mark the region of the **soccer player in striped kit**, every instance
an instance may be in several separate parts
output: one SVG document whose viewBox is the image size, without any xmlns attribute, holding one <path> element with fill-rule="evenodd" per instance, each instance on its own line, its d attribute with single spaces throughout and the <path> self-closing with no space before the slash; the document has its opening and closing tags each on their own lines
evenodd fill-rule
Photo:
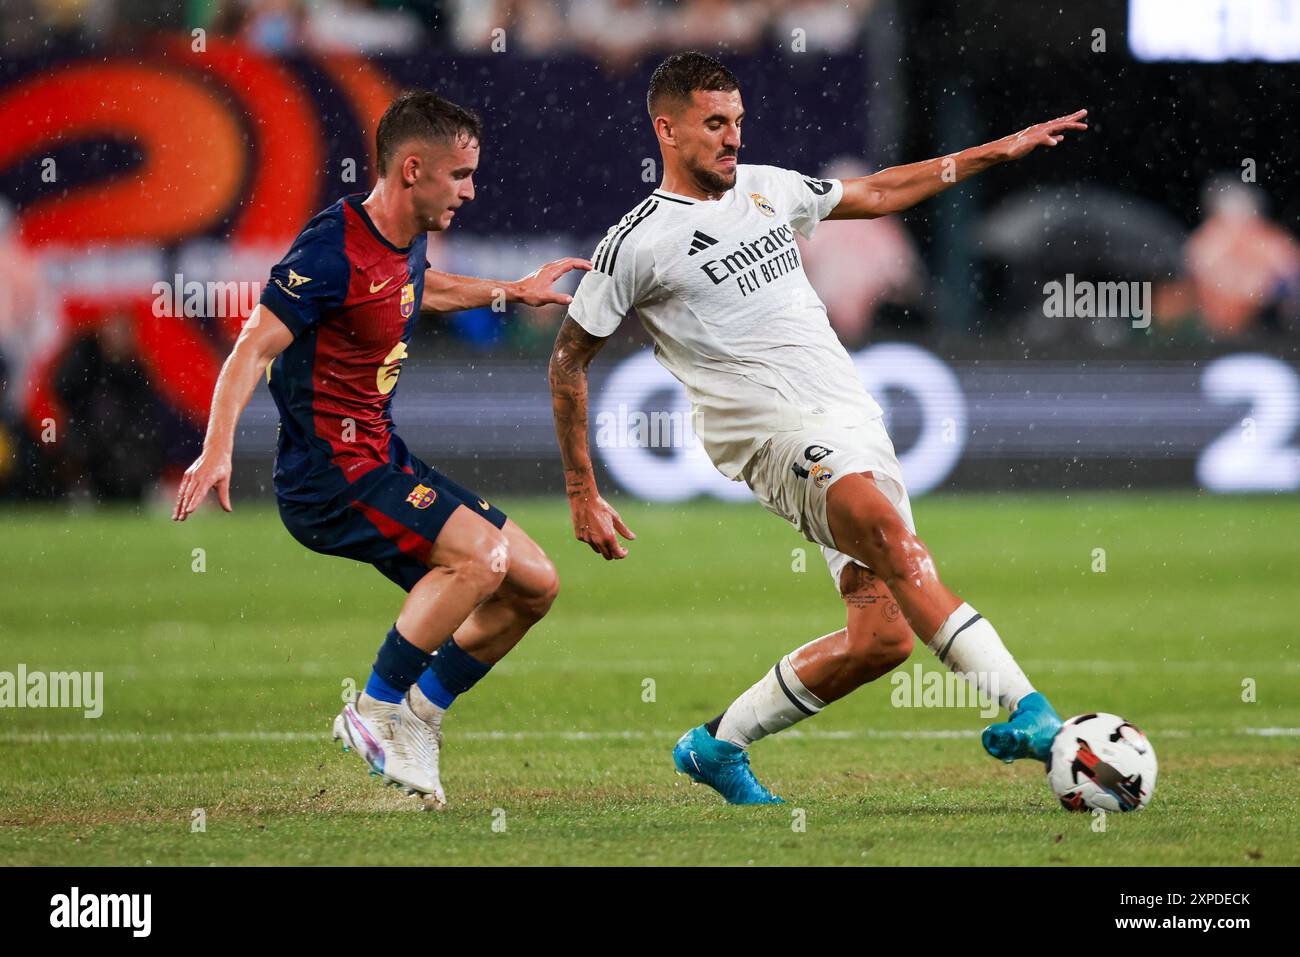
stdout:
<svg viewBox="0 0 1300 957">
<path fill-rule="evenodd" d="M 571 301 L 550 287 L 569 270 L 590 268 L 586 259 L 558 259 L 519 281 L 499 282 L 435 273 L 426 259 L 427 232 L 448 229 L 460 204 L 472 200 L 482 132 L 478 116 L 429 91 L 405 92 L 388 107 L 376 131 L 379 180 L 369 194 L 346 196 L 311 219 L 278 265 L 220 372 L 202 454 L 184 474 L 173 517 L 182 522 L 214 488 L 222 508 L 230 510 L 229 485 L 235 425 L 259 378 L 265 373 L 281 419 L 273 483 L 281 517 L 292 536 L 312 550 L 372 564 L 409 594 L 381 645 L 364 692 L 334 719 L 334 736 L 362 756 L 374 773 L 439 807 L 446 803 L 439 767 L 443 716 L 455 697 L 468 691 L 547 613 L 559 589 L 555 568 L 539 546 L 500 509 L 412 455 L 394 429 L 392 402 L 420 307 L 438 311 L 468 309 L 504 299 L 534 305 Z"/>
</svg>

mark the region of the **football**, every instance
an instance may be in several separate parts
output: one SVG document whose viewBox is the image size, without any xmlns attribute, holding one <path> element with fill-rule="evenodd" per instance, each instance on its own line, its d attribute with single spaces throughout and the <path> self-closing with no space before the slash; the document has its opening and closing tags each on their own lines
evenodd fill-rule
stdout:
<svg viewBox="0 0 1300 957">
<path fill-rule="evenodd" d="M 1157 773 L 1157 759 L 1151 743 L 1139 729 L 1122 717 L 1106 713 L 1089 713 L 1065 720 L 1053 743 L 1047 763 L 1047 774 L 1050 785 L 1064 808 L 1073 811 L 1103 810 L 1125 812 L 1142 809 L 1148 804 L 1154 792 Z"/>
</svg>

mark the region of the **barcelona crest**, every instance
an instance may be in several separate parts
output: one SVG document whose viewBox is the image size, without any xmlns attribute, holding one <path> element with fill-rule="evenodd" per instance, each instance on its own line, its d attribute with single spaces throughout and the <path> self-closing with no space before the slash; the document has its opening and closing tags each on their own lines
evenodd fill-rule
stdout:
<svg viewBox="0 0 1300 957">
<path fill-rule="evenodd" d="M 418 484 L 407 497 L 406 501 L 414 507 L 418 509 L 423 509 L 427 508 L 436 501 L 437 494 L 435 490 L 423 484 Z"/>
<path fill-rule="evenodd" d="M 413 283 L 408 283 L 402 287 L 401 293 L 400 308 L 401 314 L 403 318 L 410 318 L 415 308 L 415 287 Z"/>
</svg>

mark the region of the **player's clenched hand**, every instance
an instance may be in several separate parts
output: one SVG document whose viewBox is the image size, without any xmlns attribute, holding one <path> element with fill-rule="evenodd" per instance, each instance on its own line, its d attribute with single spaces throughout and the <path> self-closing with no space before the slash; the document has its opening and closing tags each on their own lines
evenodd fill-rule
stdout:
<svg viewBox="0 0 1300 957">
<path fill-rule="evenodd" d="M 514 300 L 530 306 L 538 306 L 552 304 L 568 305 L 572 301 L 572 296 L 558 292 L 551 288 L 558 279 L 574 269 L 586 271 L 592 268 L 590 261 L 580 258 L 568 257 L 548 263 L 514 283 Z"/>
<path fill-rule="evenodd" d="M 232 511 L 229 490 L 231 471 L 231 458 L 229 454 L 214 455 L 204 452 L 186 471 L 178 489 L 176 503 L 172 518 L 176 521 L 184 521 L 202 502 L 210 490 L 215 487 L 220 505 L 227 513 Z"/>
<path fill-rule="evenodd" d="M 621 559 L 627 556 L 628 551 L 619 541 L 619 535 L 630 541 L 637 537 L 627 526 L 614 508 L 597 494 L 570 497 L 571 512 L 576 539 L 586 543 L 595 551 L 607 560 Z"/>
<path fill-rule="evenodd" d="M 1088 126 L 1085 120 L 1088 111 L 1084 109 L 1071 114 L 1031 126 L 1017 133 L 1004 138 L 1000 143 L 1003 148 L 1003 159 L 1012 160 L 1021 158 L 1039 146 L 1055 146 L 1063 140 L 1065 132 L 1086 130 Z"/>
</svg>

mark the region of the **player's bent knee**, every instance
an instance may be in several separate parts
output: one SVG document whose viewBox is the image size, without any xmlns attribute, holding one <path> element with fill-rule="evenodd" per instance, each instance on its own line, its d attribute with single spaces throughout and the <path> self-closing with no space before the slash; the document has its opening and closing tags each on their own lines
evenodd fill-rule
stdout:
<svg viewBox="0 0 1300 957">
<path fill-rule="evenodd" d="M 545 563 L 544 587 L 541 596 L 541 600 L 544 605 L 545 611 L 548 611 L 558 597 L 560 586 L 558 571 L 555 566 L 548 558 Z"/>
<path fill-rule="evenodd" d="M 554 564 L 544 557 L 537 573 L 533 589 L 519 597 L 516 606 L 525 617 L 533 621 L 540 621 L 549 611 L 558 596 L 559 590 L 559 576 Z"/>
<path fill-rule="evenodd" d="M 459 585 L 477 595 L 480 600 L 484 600 L 498 591 L 505 579 L 509 568 L 510 552 L 507 538 L 495 528 L 481 533 L 459 550 L 458 554 L 445 562 L 456 577 Z"/>
<path fill-rule="evenodd" d="M 851 632 L 849 637 L 850 653 L 850 666 L 865 681 L 873 680 L 901 665 L 910 657 L 914 646 L 914 637 L 906 622 L 897 622 L 884 627 L 871 629 L 869 633 Z"/>
<path fill-rule="evenodd" d="M 905 662 L 910 656 L 914 647 L 914 637 L 909 627 L 901 630 L 894 630 L 883 636 L 877 648 L 877 666 L 884 671 L 889 671 Z"/>
</svg>

